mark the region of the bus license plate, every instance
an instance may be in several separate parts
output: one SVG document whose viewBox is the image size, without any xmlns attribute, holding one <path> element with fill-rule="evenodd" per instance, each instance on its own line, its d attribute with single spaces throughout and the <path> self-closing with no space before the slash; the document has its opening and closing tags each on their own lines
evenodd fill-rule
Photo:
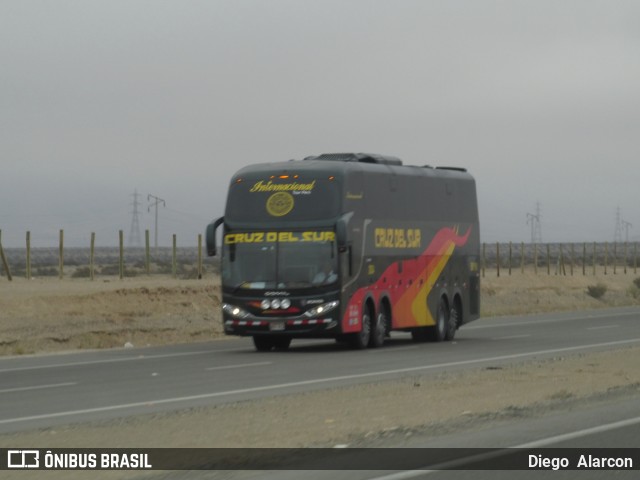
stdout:
<svg viewBox="0 0 640 480">
<path fill-rule="evenodd" d="M 270 331 L 281 331 L 285 330 L 285 323 L 282 321 L 279 321 L 275 322 L 271 322 L 270 325 Z"/>
</svg>

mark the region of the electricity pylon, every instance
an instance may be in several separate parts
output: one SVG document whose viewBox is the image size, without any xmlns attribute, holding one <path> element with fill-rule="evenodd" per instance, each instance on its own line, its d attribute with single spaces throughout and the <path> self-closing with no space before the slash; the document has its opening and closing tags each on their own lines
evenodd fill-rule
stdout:
<svg viewBox="0 0 640 480">
<path fill-rule="evenodd" d="M 534 244 L 538 243 L 542 243 L 541 224 L 540 204 L 537 201 L 536 206 L 536 214 L 527 213 L 527 224 L 531 224 L 531 243 Z"/>
<path fill-rule="evenodd" d="M 166 209 L 166 201 L 154 195 L 148 194 L 148 202 L 152 197 L 155 202 L 148 206 L 148 212 L 150 211 L 151 207 L 155 207 L 155 237 L 154 248 L 157 249 L 158 247 L 158 206 L 161 202 Z"/>
<path fill-rule="evenodd" d="M 132 195 L 133 197 L 133 203 L 132 220 L 128 242 L 129 246 L 137 247 L 141 247 L 142 243 L 140 233 L 139 216 L 139 212 L 138 207 L 141 205 L 138 199 L 141 195 L 137 193 L 137 188 Z"/>
</svg>

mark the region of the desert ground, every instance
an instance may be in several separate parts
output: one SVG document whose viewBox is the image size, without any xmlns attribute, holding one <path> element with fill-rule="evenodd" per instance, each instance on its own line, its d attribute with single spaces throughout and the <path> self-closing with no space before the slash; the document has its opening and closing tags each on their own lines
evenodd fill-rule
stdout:
<svg viewBox="0 0 640 480">
<path fill-rule="evenodd" d="M 221 295 L 218 276 L 210 275 L 202 279 L 175 279 L 168 275 L 150 275 L 120 279 L 116 277 L 99 277 L 92 281 L 85 278 L 68 278 L 46 277 L 33 279 L 15 278 L 11 281 L 0 279 L 0 355 L 19 355 L 69 350 L 122 347 L 128 345 L 143 346 L 202 341 L 223 337 L 220 310 Z M 481 312 L 484 317 L 633 305 L 640 305 L 640 290 L 633 280 L 638 277 L 633 272 L 603 275 L 548 275 L 540 269 L 537 275 L 530 269 L 523 274 L 518 270 L 509 275 L 503 270 L 499 278 L 494 271 L 487 271 L 481 282 Z M 605 294 L 597 300 L 588 294 L 588 288 L 599 284 L 606 286 Z"/>
<path fill-rule="evenodd" d="M 588 402 L 629 395 L 640 396 L 640 347 L 628 347 L 603 352 L 559 356 L 553 359 L 520 361 L 498 369 L 478 368 L 470 371 L 440 373 L 437 378 L 415 375 L 407 378 L 189 410 L 110 421 L 79 424 L 0 436 L 0 446 L 67 447 L 90 445 L 94 447 L 295 447 L 347 445 L 354 446 L 382 445 L 388 440 L 397 443 L 415 434 L 451 432 L 515 417 L 530 417 Z M 221 337 L 219 285 L 214 277 L 201 280 L 177 280 L 155 276 L 91 281 L 84 279 L 17 279 L 0 283 L 0 344 L 4 355 L 18 355 L 85 348 L 121 348 L 127 343 L 139 346 L 184 342 L 208 341 Z M 569 276 L 517 271 L 512 274 L 488 272 L 482 280 L 482 307 L 484 317 L 640 304 L 640 297 L 633 273 Z M 598 300 L 586 293 L 589 286 L 604 284 L 607 290 Z M 427 401 L 430 409 L 415 408 Z M 371 416 L 371 411 L 385 413 Z"/>
</svg>

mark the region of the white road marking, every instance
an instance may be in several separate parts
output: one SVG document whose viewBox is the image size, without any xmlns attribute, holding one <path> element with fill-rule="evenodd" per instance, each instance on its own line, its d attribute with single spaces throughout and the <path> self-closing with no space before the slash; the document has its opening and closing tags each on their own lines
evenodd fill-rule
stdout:
<svg viewBox="0 0 640 480">
<path fill-rule="evenodd" d="M 633 418 L 598 426 L 554 436 L 510 447 L 514 449 L 526 449 L 541 448 L 562 442 L 608 431 L 626 427 L 640 423 L 640 417 Z M 510 452 L 506 449 L 504 450 L 500 449 L 495 451 L 463 458 L 440 464 L 431 466 L 431 469 L 419 470 L 409 470 L 372 478 L 368 480 L 402 480 L 425 475 L 482 460 L 487 460 L 505 455 Z"/>
<path fill-rule="evenodd" d="M 76 382 L 69 382 L 67 383 L 54 384 L 24 387 L 19 387 L 7 389 L 0 390 L 0 393 L 5 393 L 18 392 L 41 389 L 62 387 L 78 385 Z"/>
<path fill-rule="evenodd" d="M 368 354 L 375 354 L 386 353 L 403 352 L 407 350 L 417 349 L 422 347 L 415 345 L 414 346 L 400 347 L 381 348 L 371 349 L 364 351 Z"/>
<path fill-rule="evenodd" d="M 217 370 L 232 369 L 237 368 L 252 367 L 259 366 L 270 365 L 274 362 L 257 362 L 255 363 L 241 364 L 213 367 L 205 368 L 205 370 L 210 371 Z"/>
<path fill-rule="evenodd" d="M 439 364 L 410 367 L 398 369 L 330 377 L 255 387 L 187 396 L 144 401 L 117 405 L 52 413 L 5 419 L 0 420 L 0 424 L 5 424 L 86 414 L 166 404 L 222 397 L 227 396 L 259 392 L 340 381 L 360 379 L 381 376 L 430 370 L 440 368 L 524 358 L 534 356 L 606 347 L 622 346 L 640 342 L 640 338 L 625 340 L 537 351 L 524 353 L 473 359 Z"/>
<path fill-rule="evenodd" d="M 587 326 L 587 330 L 598 330 L 614 328 L 618 328 L 621 326 L 617 325 L 602 325 L 604 326 L 588 327 Z"/>
<path fill-rule="evenodd" d="M 633 418 L 602 425 L 555 436 L 515 446 L 514 448 L 538 448 L 553 444 L 586 436 L 626 427 L 640 423 L 640 417 Z"/>
<path fill-rule="evenodd" d="M 130 361 L 137 361 L 154 359 L 171 358 L 189 356 L 230 352 L 245 351 L 247 348 L 236 348 L 234 349 L 212 350 L 167 354 L 147 355 L 141 354 L 136 356 L 132 356 L 117 358 L 87 361 L 40 365 L 0 369 L 0 373 L 8 372 L 32 370 L 78 366 L 114 363 Z"/>
<path fill-rule="evenodd" d="M 516 335 L 500 337 L 495 337 L 491 339 L 493 340 L 507 340 L 523 338 L 531 337 L 533 335 L 529 334 L 523 334 L 521 335 Z"/>
</svg>

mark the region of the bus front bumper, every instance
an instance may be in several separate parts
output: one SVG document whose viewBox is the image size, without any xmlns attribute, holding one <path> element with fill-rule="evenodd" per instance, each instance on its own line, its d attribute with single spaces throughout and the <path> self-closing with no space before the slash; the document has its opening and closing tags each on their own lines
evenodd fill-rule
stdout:
<svg viewBox="0 0 640 480">
<path fill-rule="evenodd" d="M 271 318 L 267 319 L 255 317 L 251 319 L 224 319 L 224 330 L 225 334 L 230 335 L 249 336 L 254 335 L 283 335 L 295 337 L 332 337 L 339 333 L 337 328 L 338 324 L 337 319 L 329 317 L 325 318 L 299 319 Z"/>
</svg>

